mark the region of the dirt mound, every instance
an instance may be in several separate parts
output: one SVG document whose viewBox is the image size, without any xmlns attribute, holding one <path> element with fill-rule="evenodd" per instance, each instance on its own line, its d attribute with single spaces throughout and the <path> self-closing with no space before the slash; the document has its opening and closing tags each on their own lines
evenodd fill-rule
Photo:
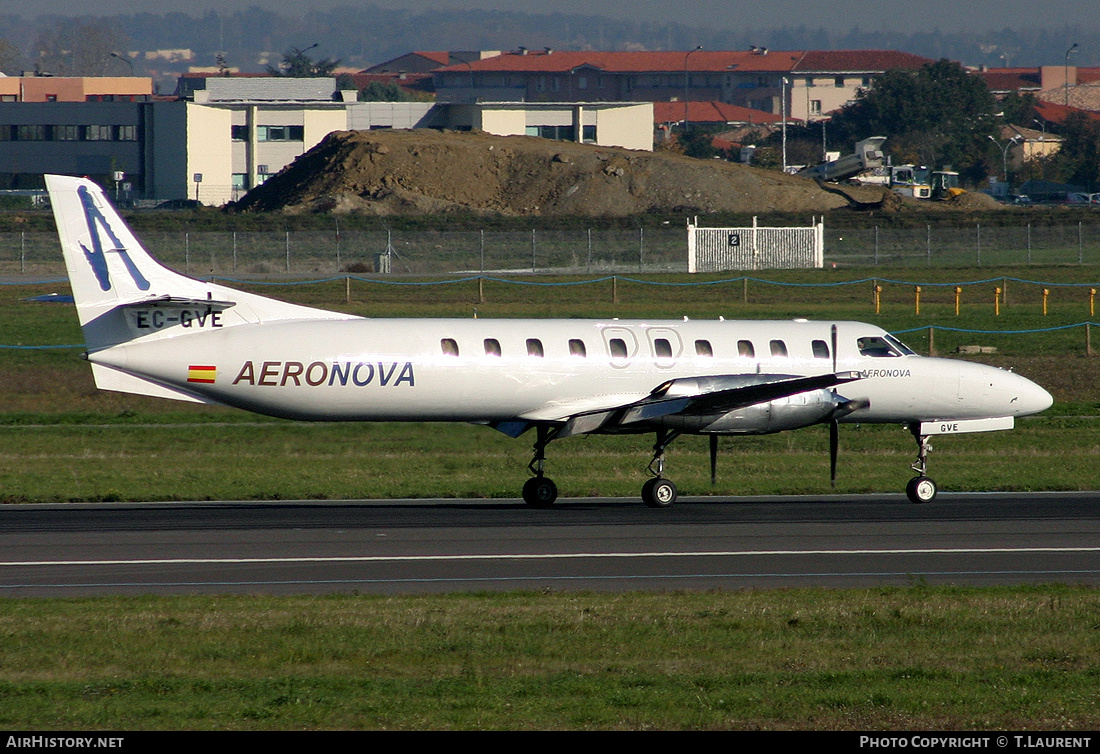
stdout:
<svg viewBox="0 0 1100 754">
<path fill-rule="evenodd" d="M 358 211 L 377 215 L 465 213 L 505 215 L 626 216 L 643 213 L 782 212 L 822 213 L 850 205 L 844 197 L 826 192 L 810 180 L 726 162 L 701 160 L 667 153 L 626 150 L 527 137 L 415 130 L 399 131 L 335 132 L 278 174 L 247 194 L 237 205 L 238 209 L 265 211 Z M 846 193 L 869 206 L 883 199 L 881 188 L 850 188 Z"/>
<path fill-rule="evenodd" d="M 1002 209 L 1004 206 L 991 196 L 980 192 L 973 192 L 967 191 L 944 201 L 943 204 L 955 209 L 967 211 L 980 211 Z"/>
</svg>

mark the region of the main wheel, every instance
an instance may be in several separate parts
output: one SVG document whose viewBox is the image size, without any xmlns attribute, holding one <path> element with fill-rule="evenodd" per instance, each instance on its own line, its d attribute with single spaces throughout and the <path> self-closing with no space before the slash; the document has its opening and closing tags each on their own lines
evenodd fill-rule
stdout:
<svg viewBox="0 0 1100 754">
<path fill-rule="evenodd" d="M 532 507 L 543 508 L 552 506 L 558 495 L 556 485 L 550 478 L 538 476 L 530 478 L 524 484 L 522 490 L 522 497 L 526 504 Z"/>
<path fill-rule="evenodd" d="M 648 507 L 663 508 L 671 506 L 677 500 L 677 490 L 675 486 L 670 480 L 662 478 L 653 478 L 644 484 L 642 490 L 642 500 Z"/>
<path fill-rule="evenodd" d="M 938 490 L 935 481 L 928 477 L 924 476 L 918 476 L 913 478 L 907 483 L 906 490 L 906 495 L 912 503 L 919 504 L 927 503 L 932 501 L 936 498 Z"/>
</svg>

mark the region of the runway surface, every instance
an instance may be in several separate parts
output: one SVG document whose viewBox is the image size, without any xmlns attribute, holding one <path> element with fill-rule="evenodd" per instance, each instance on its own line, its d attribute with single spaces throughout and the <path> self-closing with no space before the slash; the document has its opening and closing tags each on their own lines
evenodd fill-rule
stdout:
<svg viewBox="0 0 1100 754">
<path fill-rule="evenodd" d="M 917 507 L 900 495 L 713 498 L 685 498 L 667 510 L 650 510 L 634 499 L 564 499 L 549 510 L 533 510 L 514 500 L 433 500 L 229 502 L 31 505 L 0 507 L 0 597 L 164 593 L 412 593 L 505 590 L 601 591 L 899 585 L 923 582 L 979 585 L 1054 582 L 1100 584 L 1100 492 L 944 493 L 933 503 Z"/>
</svg>

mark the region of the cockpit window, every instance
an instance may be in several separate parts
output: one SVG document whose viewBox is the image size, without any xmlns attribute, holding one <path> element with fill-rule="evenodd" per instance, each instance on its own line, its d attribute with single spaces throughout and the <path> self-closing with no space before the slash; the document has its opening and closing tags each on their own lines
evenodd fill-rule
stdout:
<svg viewBox="0 0 1100 754">
<path fill-rule="evenodd" d="M 862 337 L 857 340 L 858 349 L 861 356 L 872 357 L 897 357 L 903 354 L 883 337 Z"/>
<path fill-rule="evenodd" d="M 915 355 L 915 352 L 892 335 L 887 334 L 885 338 L 887 341 L 904 355 Z"/>
</svg>

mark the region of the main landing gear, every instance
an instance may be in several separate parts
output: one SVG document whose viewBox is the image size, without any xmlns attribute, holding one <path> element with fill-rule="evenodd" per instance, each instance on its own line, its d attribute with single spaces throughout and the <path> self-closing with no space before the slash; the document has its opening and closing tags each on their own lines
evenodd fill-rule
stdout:
<svg viewBox="0 0 1100 754">
<path fill-rule="evenodd" d="M 525 503 L 529 506 L 539 508 L 547 508 L 552 506 L 559 494 L 555 483 L 544 475 L 545 447 L 552 437 L 552 429 L 549 425 L 538 424 L 536 428 L 536 442 L 534 446 L 534 457 L 528 467 L 533 476 L 523 485 L 522 496 Z"/>
<path fill-rule="evenodd" d="M 654 448 L 654 455 L 647 469 L 653 478 L 649 480 L 643 485 L 641 493 L 643 502 L 649 507 L 656 508 L 665 508 L 674 504 L 678 495 L 677 490 L 673 482 L 662 477 L 664 470 L 664 452 L 668 445 L 680 435 L 679 431 L 662 430 L 658 431 Z"/>
<path fill-rule="evenodd" d="M 916 504 L 928 503 L 936 499 L 938 488 L 935 481 L 926 475 L 927 467 L 927 455 L 932 449 L 928 436 L 920 434 L 919 423 L 913 423 L 910 429 L 918 445 L 918 460 L 910 467 L 918 474 L 908 482 L 906 488 L 906 494 L 909 500 Z"/>
<path fill-rule="evenodd" d="M 546 445 L 552 440 L 556 428 L 551 425 L 536 425 L 536 440 L 533 447 L 534 455 L 528 467 L 532 477 L 525 482 L 522 489 L 522 498 L 527 505 L 536 508 L 550 508 L 557 499 L 558 493 L 556 484 L 544 474 Z M 653 447 L 654 454 L 647 469 L 652 478 L 643 485 L 641 493 L 642 500 L 647 506 L 655 508 L 667 508 L 676 502 L 678 494 L 675 484 L 662 476 L 664 469 L 664 452 L 668 445 L 680 435 L 679 431 L 662 430 L 658 430 L 656 442 Z"/>
</svg>

